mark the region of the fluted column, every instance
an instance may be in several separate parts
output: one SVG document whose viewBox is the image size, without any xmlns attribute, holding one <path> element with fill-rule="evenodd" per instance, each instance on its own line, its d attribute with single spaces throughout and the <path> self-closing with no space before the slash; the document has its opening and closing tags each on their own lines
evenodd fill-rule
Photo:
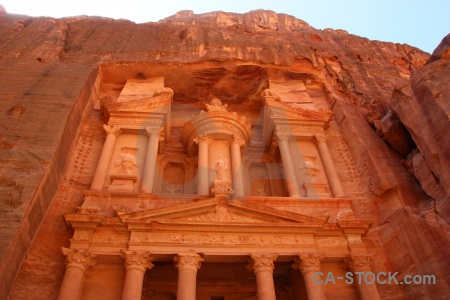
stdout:
<svg viewBox="0 0 450 300">
<path fill-rule="evenodd" d="M 285 176 L 285 180 L 289 195 L 289 197 L 299 197 L 299 190 L 293 162 L 292 159 L 289 147 L 289 139 L 292 135 L 286 134 L 277 133 L 276 136 L 278 144 L 280 151 L 283 168 Z"/>
<path fill-rule="evenodd" d="M 374 274 L 372 272 L 369 254 L 351 254 L 348 261 L 350 270 L 353 272 L 355 276 L 353 276 L 354 280 L 358 283 L 358 289 L 360 293 L 362 300 L 379 300 L 380 298 L 375 282 L 376 282 L 376 278 L 373 278 Z M 361 278 L 360 282 L 357 281 Z M 357 276 L 358 274 L 363 276 Z M 371 283 L 367 283 L 366 280 L 369 282 Z"/>
<path fill-rule="evenodd" d="M 236 136 L 233 136 L 233 139 L 231 141 L 231 152 L 232 168 L 233 176 L 234 192 L 234 196 L 241 197 L 245 195 L 243 174 L 242 171 L 241 152 L 241 148 L 244 144 L 243 140 Z"/>
<path fill-rule="evenodd" d="M 250 264 L 247 268 L 251 270 L 255 273 L 256 277 L 257 287 L 257 291 L 258 299 L 263 300 L 276 300 L 275 290 L 273 276 L 274 262 L 278 256 L 276 255 L 251 255 L 251 259 Z"/>
<path fill-rule="evenodd" d="M 322 160 L 327 177 L 330 184 L 331 189 L 333 193 L 334 197 L 344 197 L 345 195 L 339 178 L 328 147 L 326 142 L 328 138 L 325 134 L 316 134 L 315 137 L 316 142 L 319 152 L 320 156 Z"/>
<path fill-rule="evenodd" d="M 144 165 L 143 174 L 140 191 L 144 193 L 152 193 L 153 191 L 155 176 L 159 142 L 159 136 L 162 128 L 146 128 L 146 132 L 148 137 L 148 142 L 145 161 Z"/>
<path fill-rule="evenodd" d="M 318 254 L 309 254 L 300 254 L 298 259 L 296 260 L 296 264 L 293 265 L 293 268 L 297 269 L 302 272 L 305 283 L 308 300 L 326 300 L 324 288 L 321 281 L 321 276 L 317 273 L 320 272 L 320 261 L 322 258 L 322 256 Z"/>
<path fill-rule="evenodd" d="M 113 126 L 114 125 L 103 125 L 103 128 L 107 134 L 97 166 L 91 185 L 91 190 L 102 191 L 104 186 L 110 162 L 117 136 L 121 133 L 121 129 Z"/>
<path fill-rule="evenodd" d="M 177 300 L 196 300 L 196 277 L 197 271 L 200 267 L 203 260 L 198 254 L 194 253 L 179 253 L 174 259 L 176 266 L 178 269 L 178 277 L 177 296 Z"/>
<path fill-rule="evenodd" d="M 151 262 L 150 252 L 146 251 L 144 252 L 130 251 L 123 251 L 123 256 L 125 260 L 124 264 L 126 268 L 126 274 L 122 296 L 122 300 L 140 300 L 142 296 L 142 288 L 143 284 L 144 276 L 146 269 L 150 269 L 154 266 Z"/>
<path fill-rule="evenodd" d="M 198 143 L 198 161 L 197 182 L 197 193 L 200 195 L 208 195 L 209 193 L 209 146 L 210 140 L 205 134 L 204 136 L 200 136 L 194 139 L 194 142 Z"/>
<path fill-rule="evenodd" d="M 62 251 L 66 258 L 66 269 L 62 283 L 59 291 L 58 300 L 80 300 L 84 283 L 86 269 L 90 266 L 93 266 L 97 263 L 94 259 L 96 255 L 92 255 L 90 249 L 71 249 L 62 247 Z"/>
</svg>

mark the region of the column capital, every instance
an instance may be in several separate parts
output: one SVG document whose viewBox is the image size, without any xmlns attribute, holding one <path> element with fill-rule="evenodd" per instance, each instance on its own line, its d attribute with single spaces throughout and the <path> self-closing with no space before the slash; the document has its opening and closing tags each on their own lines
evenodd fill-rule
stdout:
<svg viewBox="0 0 450 300">
<path fill-rule="evenodd" d="M 233 134 L 231 138 L 230 137 L 231 143 L 235 143 L 239 145 L 240 146 L 244 146 L 245 144 L 245 140 L 237 135 L 235 134 Z"/>
<path fill-rule="evenodd" d="M 96 255 L 92 255 L 90 249 L 81 249 L 75 248 L 73 249 L 62 247 L 62 252 L 66 257 L 66 268 L 77 268 L 83 271 L 84 272 L 88 267 L 93 266 L 97 263 L 95 259 Z"/>
<path fill-rule="evenodd" d="M 107 135 L 112 134 L 116 135 L 114 136 L 118 136 L 122 133 L 122 129 L 119 127 L 112 125 L 103 124 L 103 128 L 105 132 Z"/>
<path fill-rule="evenodd" d="M 320 262 L 323 258 L 323 255 L 315 253 L 306 253 L 304 254 L 299 254 L 297 259 L 295 259 L 295 263 L 291 266 L 295 269 L 301 271 L 303 275 L 304 274 L 311 272 L 320 272 Z"/>
<path fill-rule="evenodd" d="M 289 139 L 291 139 L 293 135 L 291 133 L 277 132 L 274 134 L 276 138 L 276 141 L 289 141 Z"/>
<path fill-rule="evenodd" d="M 200 135 L 193 139 L 193 141 L 197 144 L 201 143 L 202 142 L 208 142 L 206 143 L 211 144 L 212 140 L 210 137 L 205 134 L 204 135 Z"/>
<path fill-rule="evenodd" d="M 349 255 L 349 259 L 344 260 L 348 263 L 349 269 L 353 272 L 367 272 L 371 271 L 371 260 L 372 254 L 362 253 L 360 254 L 351 254 Z"/>
<path fill-rule="evenodd" d="M 274 266 L 274 261 L 278 258 L 278 254 L 269 254 L 267 255 L 251 255 L 251 259 L 249 259 L 249 264 L 247 267 L 247 269 L 252 271 L 256 274 L 260 272 L 273 272 Z"/>
<path fill-rule="evenodd" d="M 324 133 L 320 134 L 315 134 L 315 136 L 314 136 L 317 143 L 322 142 L 327 142 L 328 138 L 328 136 Z"/>
<path fill-rule="evenodd" d="M 180 270 L 187 269 L 193 270 L 196 272 L 201 266 L 201 262 L 205 260 L 199 255 L 195 253 L 181 253 L 174 257 L 175 266 Z"/>
<path fill-rule="evenodd" d="M 164 139 L 164 128 L 160 127 L 148 127 L 144 128 L 144 131 L 147 136 L 150 137 L 153 135 L 157 135 L 160 141 L 163 141 Z"/>
<path fill-rule="evenodd" d="M 149 251 L 126 251 L 123 250 L 120 252 L 124 253 L 120 256 L 125 259 L 124 265 L 126 268 L 126 270 L 135 269 L 145 272 L 146 269 L 150 269 L 154 266 L 151 262 L 152 258 Z"/>
</svg>

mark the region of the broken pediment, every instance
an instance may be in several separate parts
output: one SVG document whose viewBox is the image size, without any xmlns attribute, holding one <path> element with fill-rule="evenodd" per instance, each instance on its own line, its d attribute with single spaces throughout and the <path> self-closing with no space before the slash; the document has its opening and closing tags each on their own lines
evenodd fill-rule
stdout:
<svg viewBox="0 0 450 300">
<path fill-rule="evenodd" d="M 256 223 L 274 223 L 290 225 L 315 225 L 322 226 L 328 219 L 312 217 L 290 212 L 282 211 L 265 205 L 255 204 L 243 201 L 235 200 L 226 200 L 223 196 L 190 203 L 138 212 L 130 213 L 122 211 L 116 211 L 123 223 L 146 223 L 150 222 L 171 223 L 220 223 L 237 224 L 250 223 L 254 225 Z"/>
</svg>

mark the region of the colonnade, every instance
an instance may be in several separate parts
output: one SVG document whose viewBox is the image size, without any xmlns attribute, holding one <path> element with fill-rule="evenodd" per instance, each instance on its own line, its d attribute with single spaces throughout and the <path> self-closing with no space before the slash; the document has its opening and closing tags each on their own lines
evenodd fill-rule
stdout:
<svg viewBox="0 0 450 300">
<path fill-rule="evenodd" d="M 201 195 L 208 195 L 210 186 L 209 171 L 210 162 L 209 161 L 209 147 L 213 140 L 211 137 L 205 135 L 195 138 L 194 140 L 198 145 L 198 150 L 197 193 Z M 230 140 L 230 146 L 229 150 L 231 155 L 231 163 L 233 182 L 234 196 L 241 197 L 245 195 L 244 183 L 244 179 L 242 171 L 241 146 L 243 146 L 245 142 L 234 134 Z"/>
<path fill-rule="evenodd" d="M 160 140 L 161 128 L 147 128 L 145 131 L 148 137 L 148 141 L 145 160 L 143 168 L 143 176 L 140 188 L 140 192 L 147 193 L 152 193 L 155 181 L 159 140 Z M 290 150 L 289 141 L 293 139 L 293 135 L 286 133 L 276 133 L 275 138 L 279 148 L 285 179 L 287 190 L 290 197 L 296 198 L 300 197 L 300 190 L 294 167 L 295 166 L 293 156 Z M 122 130 L 111 125 L 105 125 L 104 129 L 107 134 L 94 176 L 91 185 L 91 190 L 102 191 L 106 178 L 116 139 Z M 326 142 L 328 137 L 324 134 L 315 134 L 314 139 L 331 189 L 334 197 L 344 197 L 345 195 L 328 147 Z M 197 193 L 201 195 L 208 195 L 210 186 L 209 175 L 210 162 L 209 161 L 209 146 L 214 140 L 210 137 L 206 135 L 194 138 L 194 142 L 198 144 L 198 150 Z M 242 170 L 241 147 L 246 143 L 240 138 L 234 135 L 230 139 L 229 153 L 231 157 L 231 163 L 233 182 L 234 196 L 239 197 L 245 196 L 245 189 L 244 178 Z"/>
<path fill-rule="evenodd" d="M 293 156 L 290 150 L 289 143 L 290 140 L 294 139 L 294 135 L 287 133 L 276 133 L 275 136 L 276 141 L 279 147 L 281 159 L 285 176 L 286 186 L 290 197 L 298 198 L 300 194 L 298 183 L 294 168 Z M 316 144 L 318 150 L 327 176 L 328 181 L 334 197 L 344 197 L 345 195 L 327 144 L 327 136 L 324 134 L 316 134 L 313 139 Z"/>
<path fill-rule="evenodd" d="M 63 248 L 63 252 L 66 257 L 66 272 L 58 295 L 58 300 L 79 300 L 81 297 L 86 269 L 90 266 L 95 265 L 95 256 L 87 249 L 73 249 Z M 126 272 L 122 297 L 123 300 L 137 300 L 141 299 L 145 271 L 153 267 L 151 254 L 147 251 L 123 251 L 124 264 Z M 196 280 L 197 272 L 204 260 L 199 254 L 192 252 L 180 253 L 174 256 L 174 263 L 178 271 L 177 300 L 196 300 Z M 250 254 L 248 269 L 254 272 L 256 278 L 256 282 L 258 299 L 265 300 L 276 300 L 275 288 L 273 277 L 274 263 L 279 256 L 275 254 Z M 299 254 L 292 267 L 302 273 L 305 283 L 308 300 L 326 300 L 324 287 L 318 274 L 323 256 L 316 253 Z M 371 272 L 369 256 L 365 254 L 351 254 L 348 259 L 350 270 L 354 272 Z M 380 299 L 376 285 L 362 282 L 358 287 L 362 300 Z"/>
<path fill-rule="evenodd" d="M 108 172 L 108 170 L 117 137 L 122 133 L 122 129 L 113 125 L 103 125 L 106 135 L 106 137 L 91 185 L 91 190 L 102 191 L 104 187 L 104 185 Z M 143 177 L 141 182 L 140 191 L 144 193 L 152 193 L 155 179 L 158 149 L 162 128 L 145 128 L 145 132 L 148 137 L 148 141 L 144 165 Z"/>
</svg>

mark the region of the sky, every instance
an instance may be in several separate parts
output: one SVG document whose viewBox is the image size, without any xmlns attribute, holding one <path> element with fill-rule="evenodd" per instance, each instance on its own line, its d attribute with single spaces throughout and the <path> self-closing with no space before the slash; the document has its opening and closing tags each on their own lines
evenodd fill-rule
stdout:
<svg viewBox="0 0 450 300">
<path fill-rule="evenodd" d="M 82 15 L 107 17 L 117 19 L 127 19 L 137 23 L 154 22 L 172 15 L 181 10 L 193 10 L 196 14 L 214 11 L 221 11 L 242 13 L 257 9 L 266 9 L 281 13 L 292 15 L 318 29 L 332 28 L 337 29 L 343 29 L 353 34 L 375 40 L 409 44 L 430 53 L 438 46 L 441 41 L 450 31 L 450 0 L 302 0 L 170 0 L 128 0 L 124 1 L 108 0 L 0 0 L 0 4 L 10 13 L 34 16 L 48 16 L 57 18 Z"/>
</svg>

